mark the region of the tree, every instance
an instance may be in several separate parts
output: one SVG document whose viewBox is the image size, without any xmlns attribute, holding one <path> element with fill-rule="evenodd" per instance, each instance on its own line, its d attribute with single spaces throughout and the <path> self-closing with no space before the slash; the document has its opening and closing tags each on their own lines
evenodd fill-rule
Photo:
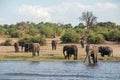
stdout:
<svg viewBox="0 0 120 80">
<path fill-rule="evenodd" d="M 85 28 L 85 27 L 83 23 L 79 23 L 78 25 L 73 28 Z"/>
<path fill-rule="evenodd" d="M 87 28 L 88 29 L 92 27 L 93 27 L 93 26 L 96 22 L 97 17 L 92 14 L 94 13 L 90 12 L 83 12 L 81 17 L 79 17 L 80 20 L 85 21 Z"/>
<path fill-rule="evenodd" d="M 116 23 L 112 22 L 100 22 L 95 25 L 97 26 L 110 28 L 114 28 L 117 27 Z"/>
</svg>

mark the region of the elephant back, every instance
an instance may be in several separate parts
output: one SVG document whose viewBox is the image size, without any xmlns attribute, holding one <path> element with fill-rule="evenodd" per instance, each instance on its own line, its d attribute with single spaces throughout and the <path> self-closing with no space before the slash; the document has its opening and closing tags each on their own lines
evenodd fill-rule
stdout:
<svg viewBox="0 0 120 80">
<path fill-rule="evenodd" d="M 113 49 L 111 47 L 107 46 L 100 46 L 99 49 L 100 54 L 101 52 L 101 56 L 108 55 L 109 57 L 112 53 L 112 57 L 113 56 L 112 52 L 113 54 Z"/>
<path fill-rule="evenodd" d="M 77 46 L 75 45 L 71 45 L 71 49 L 73 49 L 73 52 L 77 52 L 78 50 Z"/>
<path fill-rule="evenodd" d="M 78 49 L 76 45 L 67 45 L 63 47 L 63 54 L 65 51 L 71 54 L 72 53 L 78 52 Z"/>
<path fill-rule="evenodd" d="M 63 53 L 68 50 L 69 50 L 70 46 L 67 45 L 63 47 Z"/>
<path fill-rule="evenodd" d="M 31 46 L 32 50 L 36 50 L 34 51 L 39 50 L 40 50 L 40 44 L 38 43 L 31 43 Z"/>
<path fill-rule="evenodd" d="M 99 52 L 102 53 L 107 54 L 114 51 L 113 50 L 111 47 L 105 46 L 107 47 L 103 46 L 100 46 L 99 48 Z"/>
</svg>

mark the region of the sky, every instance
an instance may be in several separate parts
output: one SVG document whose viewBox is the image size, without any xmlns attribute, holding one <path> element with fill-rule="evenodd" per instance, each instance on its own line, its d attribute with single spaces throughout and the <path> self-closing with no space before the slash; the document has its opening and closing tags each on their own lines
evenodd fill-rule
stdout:
<svg viewBox="0 0 120 80">
<path fill-rule="evenodd" d="M 82 21 L 77 18 L 81 17 L 83 11 L 84 12 L 89 11 L 93 13 L 93 15 L 97 17 L 97 22 L 105 22 L 109 21 L 114 22 L 120 25 L 120 0 L 0 0 L 0 24 L 15 24 L 19 22 L 25 21 L 25 22 L 29 21 L 30 22 L 38 23 L 42 21 L 45 22 L 59 23 L 66 24 L 78 25 L 79 23 L 84 22 Z"/>
</svg>

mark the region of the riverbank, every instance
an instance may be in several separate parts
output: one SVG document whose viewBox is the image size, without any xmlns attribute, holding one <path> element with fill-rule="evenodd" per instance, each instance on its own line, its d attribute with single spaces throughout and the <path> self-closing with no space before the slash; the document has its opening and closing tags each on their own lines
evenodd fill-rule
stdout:
<svg viewBox="0 0 120 80">
<path fill-rule="evenodd" d="M 44 53 L 44 54 L 41 52 L 40 56 L 38 56 L 32 57 L 32 55 L 29 51 L 29 53 L 25 53 L 21 52 L 17 53 L 12 52 L 8 53 L 0 53 L 0 61 L 38 61 L 53 62 L 72 62 L 70 61 L 75 62 L 84 62 L 85 56 L 84 54 L 79 54 L 78 59 L 79 60 L 73 60 L 73 56 L 69 59 L 71 60 L 64 59 L 64 58 L 63 54 L 59 53 L 61 52 L 53 51 L 53 54 Z M 98 58 L 98 62 L 120 62 L 120 57 L 107 57 L 109 56 L 101 57 L 99 54 Z M 88 60 L 85 61 L 88 62 Z"/>
<path fill-rule="evenodd" d="M 0 46 L 0 61 L 6 60 L 10 60 L 25 61 L 58 61 L 56 62 L 63 61 L 72 61 L 76 62 L 79 61 L 83 62 L 85 58 L 86 53 L 85 52 L 85 48 L 81 48 L 80 44 L 70 43 L 72 44 L 68 43 L 70 44 L 60 44 L 60 43 L 59 39 L 55 39 L 58 40 L 57 49 L 58 50 L 52 50 L 51 47 L 51 40 L 53 39 L 47 39 L 47 44 L 45 46 L 41 46 L 40 49 L 40 56 L 31 57 L 32 55 L 32 53 L 30 52 L 26 53 L 28 52 L 24 53 L 26 52 L 21 52 L 21 47 L 19 47 L 20 52 L 16 53 L 15 54 L 14 46 Z M 98 55 L 98 61 L 106 61 L 110 62 L 111 60 L 111 62 L 118 61 L 116 62 L 120 61 L 120 44 L 119 44 L 112 42 L 106 42 L 106 44 L 98 44 L 95 46 L 108 46 L 112 48 L 113 50 L 113 56 L 115 57 L 111 57 L 105 56 L 106 57 L 101 57 L 100 52 Z M 78 48 L 78 60 L 73 60 L 73 56 L 69 59 L 71 60 L 68 60 L 64 59 L 63 53 L 62 49 L 63 51 L 63 46 L 65 46 L 66 45 L 76 45 Z M 12 39 L 15 41 L 13 42 L 17 41 L 17 39 Z"/>
</svg>

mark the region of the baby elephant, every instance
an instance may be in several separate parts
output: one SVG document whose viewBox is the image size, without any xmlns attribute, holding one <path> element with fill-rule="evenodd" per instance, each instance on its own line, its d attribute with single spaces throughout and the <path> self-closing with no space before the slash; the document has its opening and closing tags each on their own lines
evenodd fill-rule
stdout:
<svg viewBox="0 0 120 80">
<path fill-rule="evenodd" d="M 37 53 L 37 57 L 38 55 L 39 57 L 40 45 L 39 43 L 30 43 L 30 47 L 32 54 L 33 57 L 36 56 L 36 52 Z"/>
</svg>

